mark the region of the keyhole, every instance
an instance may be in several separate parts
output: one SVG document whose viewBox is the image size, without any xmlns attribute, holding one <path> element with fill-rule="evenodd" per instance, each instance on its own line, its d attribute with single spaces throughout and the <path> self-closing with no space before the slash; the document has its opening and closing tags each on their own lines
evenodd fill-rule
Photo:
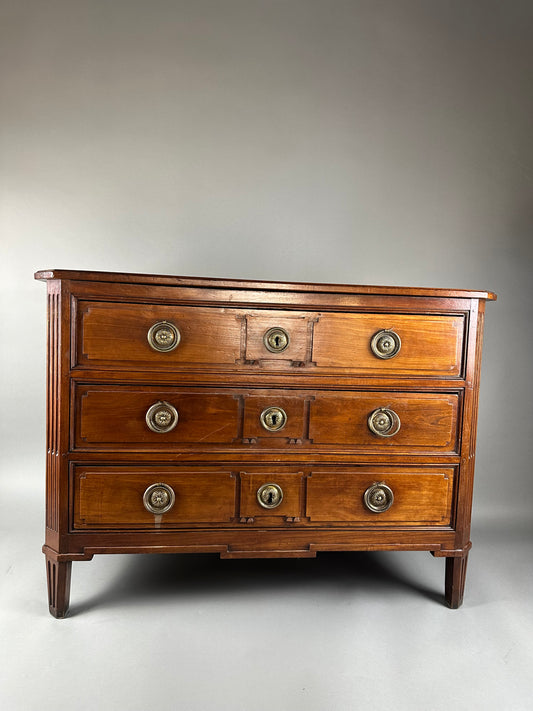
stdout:
<svg viewBox="0 0 533 711">
<path fill-rule="evenodd" d="M 263 341 L 266 348 L 270 351 L 276 353 L 281 353 L 289 346 L 289 334 L 284 329 L 277 327 L 267 330 L 263 337 Z"/>
<path fill-rule="evenodd" d="M 276 484 L 269 483 L 262 486 L 257 490 L 257 500 L 262 507 L 268 509 L 273 509 L 278 507 L 282 503 L 283 497 L 283 493 L 280 487 Z"/>
<path fill-rule="evenodd" d="M 260 416 L 260 420 L 263 427 L 269 431 L 276 432 L 280 430 L 284 427 L 287 420 L 287 415 L 280 407 L 270 407 L 263 411 Z"/>
</svg>

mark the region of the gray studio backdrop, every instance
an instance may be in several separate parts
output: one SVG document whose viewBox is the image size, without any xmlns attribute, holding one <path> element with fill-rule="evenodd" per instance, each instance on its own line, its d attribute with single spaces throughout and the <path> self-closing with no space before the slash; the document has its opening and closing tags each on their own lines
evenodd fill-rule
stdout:
<svg viewBox="0 0 533 711">
<path fill-rule="evenodd" d="M 32 280 L 33 271 L 44 268 L 92 269 L 245 278 L 472 288 L 497 291 L 500 300 L 488 305 L 480 408 L 474 518 L 497 518 L 503 524 L 531 517 L 532 405 L 532 189 L 533 181 L 532 2 L 489 0 L 194 0 L 79 0 L 5 0 L 1 3 L 2 223 L 2 366 L 2 485 L 42 497 L 44 474 L 45 286 Z"/>
</svg>

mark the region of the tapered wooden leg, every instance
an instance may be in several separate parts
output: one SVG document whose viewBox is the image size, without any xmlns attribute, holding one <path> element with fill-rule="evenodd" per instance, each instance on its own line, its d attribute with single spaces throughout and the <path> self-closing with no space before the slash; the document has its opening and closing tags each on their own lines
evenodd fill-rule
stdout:
<svg viewBox="0 0 533 711">
<path fill-rule="evenodd" d="M 62 618 L 67 615 L 69 604 L 72 561 L 60 562 L 50 556 L 46 555 L 46 563 L 48 590 L 49 609 L 51 614 L 56 618 Z"/>
<path fill-rule="evenodd" d="M 446 563 L 445 586 L 445 599 L 448 606 L 453 609 L 456 609 L 462 605 L 465 584 L 468 556 L 468 552 L 465 555 L 457 557 L 446 557 Z"/>
</svg>

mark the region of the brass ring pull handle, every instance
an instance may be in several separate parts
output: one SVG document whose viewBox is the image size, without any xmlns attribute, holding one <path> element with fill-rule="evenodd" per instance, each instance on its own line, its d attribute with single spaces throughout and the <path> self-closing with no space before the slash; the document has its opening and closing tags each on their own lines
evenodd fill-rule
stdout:
<svg viewBox="0 0 533 711">
<path fill-rule="evenodd" d="M 158 401 L 151 406 L 146 413 L 146 423 L 150 430 L 156 433 L 165 433 L 169 432 L 175 428 L 178 422 L 179 417 L 178 412 L 172 405 L 165 401 Z"/>
<path fill-rule="evenodd" d="M 272 483 L 268 483 L 261 486 L 257 491 L 257 498 L 258 502 L 263 508 L 270 509 L 278 507 L 281 503 L 283 499 L 283 491 L 279 485 Z"/>
<path fill-rule="evenodd" d="M 150 513 L 157 514 L 162 514 L 167 512 L 174 506 L 175 500 L 175 492 L 169 485 L 162 483 L 157 483 L 148 487 L 144 493 L 143 498 L 143 503 L 145 507 Z"/>
<path fill-rule="evenodd" d="M 401 425 L 400 419 L 396 412 L 387 408 L 379 408 L 370 413 L 368 420 L 368 426 L 372 433 L 380 437 L 391 437 L 397 434 L 400 429 Z"/>
<path fill-rule="evenodd" d="M 268 407 L 261 413 L 260 418 L 261 425 L 267 430 L 271 432 L 276 432 L 283 429 L 287 421 L 287 416 L 284 410 L 279 407 Z"/>
<path fill-rule="evenodd" d="M 165 321 L 161 321 L 152 325 L 148 331 L 147 336 L 149 345 L 155 350 L 159 352 L 168 352 L 174 350 L 179 344 L 181 337 L 179 329 L 172 323 Z"/>
<path fill-rule="evenodd" d="M 371 349 L 374 355 L 382 359 L 389 359 L 395 356 L 399 353 L 401 346 L 401 340 L 399 335 L 394 331 L 390 329 L 384 329 L 377 332 L 372 338 L 370 344 Z"/>
<path fill-rule="evenodd" d="M 365 492 L 363 498 L 366 508 L 369 510 L 376 513 L 381 513 L 388 510 L 392 506 L 394 499 L 394 495 L 392 489 L 383 482 L 379 482 L 369 487 Z"/>
<path fill-rule="evenodd" d="M 263 338 L 264 345 L 270 352 L 277 353 L 283 352 L 289 346 L 290 340 L 289 333 L 284 329 L 280 327 L 274 327 L 266 331 Z"/>
</svg>

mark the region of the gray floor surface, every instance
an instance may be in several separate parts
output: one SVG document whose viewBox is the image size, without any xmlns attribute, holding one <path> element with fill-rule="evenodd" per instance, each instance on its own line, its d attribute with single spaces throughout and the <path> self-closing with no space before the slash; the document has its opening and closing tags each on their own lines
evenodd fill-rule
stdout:
<svg viewBox="0 0 533 711">
<path fill-rule="evenodd" d="M 48 615 L 42 544 L 42 502 L 36 499 L 25 503 L 23 515 L 14 506 L 5 506 L 1 521 L 0 708 L 5 711 L 90 710 L 271 711 L 382 710 L 435 711 L 473 709 L 533 710 L 533 537 L 531 529 L 515 524 L 495 527 L 479 521 L 473 531 L 474 548 L 470 556 L 465 604 L 455 612 L 443 606 L 444 561 L 421 552 L 320 554 L 316 559 L 220 561 L 216 556 L 97 556 L 90 562 L 73 563 L 71 617 L 57 621 Z"/>
</svg>

